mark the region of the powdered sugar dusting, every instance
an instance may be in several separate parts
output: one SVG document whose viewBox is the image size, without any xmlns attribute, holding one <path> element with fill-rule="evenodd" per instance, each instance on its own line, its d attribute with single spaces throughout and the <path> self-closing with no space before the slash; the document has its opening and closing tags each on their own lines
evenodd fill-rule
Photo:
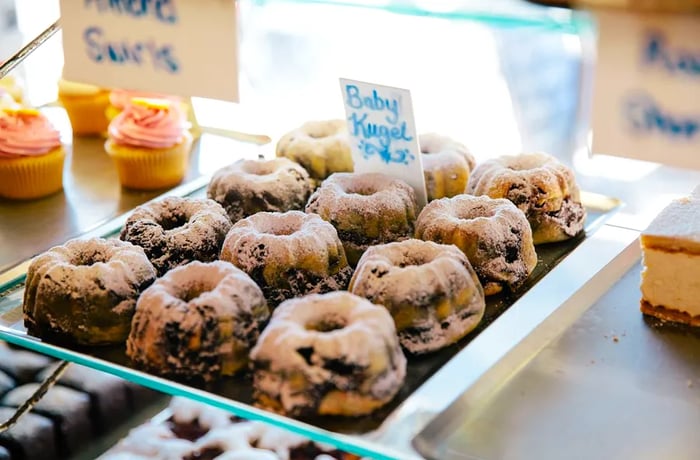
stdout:
<svg viewBox="0 0 700 460">
<path fill-rule="evenodd" d="M 229 261 L 250 275 L 261 287 L 271 305 L 276 305 L 286 298 L 298 296 L 313 292 L 323 292 L 346 288 L 351 275 L 343 247 L 333 226 L 322 220 L 319 216 L 296 211 L 291 211 L 284 213 L 258 213 L 240 221 L 233 226 L 224 243 L 220 259 Z"/>
<path fill-rule="evenodd" d="M 216 260 L 225 237 L 231 223 L 223 208 L 213 200 L 175 197 L 166 198 L 137 207 L 128 219 L 120 235 L 120 239 L 131 242 L 143 248 L 146 254 L 161 275 L 170 269 L 194 260 L 206 262 Z"/>
<path fill-rule="evenodd" d="M 346 292 L 336 292 L 322 295 L 316 294 L 286 301 L 276 309 L 271 320 L 251 353 L 255 371 L 254 379 L 257 396 L 264 395 L 277 401 L 285 412 L 296 415 L 315 411 L 326 395 L 334 391 L 341 391 L 351 398 L 378 401 L 373 408 L 389 401 L 399 389 L 405 377 L 406 361 L 400 349 L 393 320 L 385 308 L 375 305 L 364 299 Z M 298 391 L 298 383 L 293 385 L 287 378 L 293 376 L 302 376 L 307 385 L 304 391 Z M 355 409 L 358 416 L 368 409 L 360 407 L 342 407 L 348 416 Z"/>
<path fill-rule="evenodd" d="M 478 323 L 483 315 L 485 307 L 484 293 L 476 274 L 466 257 L 458 248 L 452 245 L 442 245 L 427 241 L 411 239 L 406 241 L 371 247 L 362 257 L 350 285 L 350 291 L 367 299 L 376 304 L 384 305 L 395 319 L 401 344 L 412 353 L 424 353 L 436 350 L 455 342 L 472 330 Z"/>
<path fill-rule="evenodd" d="M 350 264 L 354 265 L 363 251 L 369 246 L 412 237 L 418 208 L 413 189 L 405 182 L 380 173 L 336 173 L 326 179 L 311 197 L 306 207 L 306 212 L 318 214 L 335 227 L 346 248 Z M 361 252 L 357 254 L 349 249 L 359 248 Z"/>
<path fill-rule="evenodd" d="M 572 231 L 577 229 L 576 233 L 582 230 L 586 212 L 581 205 L 580 194 L 573 171 L 554 157 L 543 153 L 532 153 L 513 156 L 503 156 L 486 161 L 478 165 L 474 171 L 468 185 L 468 192 L 477 195 L 486 195 L 492 198 L 505 198 L 513 202 L 527 217 L 531 225 L 535 244 L 559 241 L 572 237 Z M 546 218 L 556 214 L 561 217 L 556 219 Z"/>
<path fill-rule="evenodd" d="M 138 301 L 126 350 L 129 357 L 139 364 L 160 374 L 201 378 L 208 380 L 220 375 L 231 375 L 246 365 L 248 351 L 256 341 L 262 327 L 269 317 L 269 312 L 261 290 L 244 272 L 229 263 L 222 261 L 207 263 L 194 262 L 172 270 L 158 280 L 142 294 Z"/>
<path fill-rule="evenodd" d="M 61 246 L 55 247 L 34 259 L 28 269 L 23 306 L 26 324 L 31 333 L 41 336 L 45 333 L 57 333 L 71 338 L 79 343 L 95 344 L 100 343 L 119 343 L 126 338 L 139 293 L 156 279 L 156 271 L 146 257 L 142 249 L 127 242 L 111 239 L 73 239 Z M 100 328 L 92 335 L 94 324 L 101 324 Z"/>
<path fill-rule="evenodd" d="M 418 218 L 416 228 L 416 237 L 444 244 L 455 244 L 466 255 L 476 272 L 487 295 L 499 292 L 502 284 L 514 290 L 530 275 L 537 262 L 530 226 L 524 214 L 509 201 L 504 199 L 492 199 L 487 196 L 458 195 L 452 198 L 445 198 L 433 201 L 425 207 Z"/>
<path fill-rule="evenodd" d="M 313 184 L 306 170 L 296 163 L 286 158 L 277 158 L 272 160 L 240 160 L 216 172 L 213 176 L 207 190 L 207 196 L 221 204 L 227 212 L 230 219 L 235 223 L 241 219 L 261 211 L 278 212 L 283 212 L 291 210 L 302 210 L 313 189 Z"/>
</svg>

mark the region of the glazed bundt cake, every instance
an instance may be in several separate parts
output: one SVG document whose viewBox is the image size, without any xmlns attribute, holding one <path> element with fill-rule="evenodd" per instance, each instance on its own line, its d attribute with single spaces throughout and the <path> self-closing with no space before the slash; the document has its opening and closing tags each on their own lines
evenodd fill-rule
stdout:
<svg viewBox="0 0 700 460">
<path fill-rule="evenodd" d="M 32 261 L 28 269 L 23 303 L 24 323 L 30 334 L 43 338 L 53 338 L 85 345 L 97 345 L 122 343 L 128 336 L 138 296 L 156 279 L 156 271 L 140 247 L 114 239 L 73 239 L 63 245 L 52 248 Z"/>
<path fill-rule="evenodd" d="M 529 276 L 537 264 L 537 257 L 534 246 L 530 226 L 524 214 L 512 203 L 505 199 L 494 199 L 484 196 L 459 195 L 454 197 L 435 200 L 424 207 L 416 222 L 416 237 L 422 239 L 444 244 L 454 244 L 466 255 L 480 279 L 486 295 L 496 294 L 506 287 L 511 290 L 516 290 Z"/>
<path fill-rule="evenodd" d="M 354 267 L 362 254 L 369 246 L 407 239 L 413 236 L 415 220 L 418 210 L 414 191 L 409 185 L 402 181 L 381 173 L 336 173 L 326 179 L 310 198 L 305 212 L 318 214 L 323 219 L 331 223 L 336 229 L 345 249 L 350 265 Z"/>
<path fill-rule="evenodd" d="M 394 319 L 400 342 L 405 349 L 414 354 L 434 351 L 456 342 L 475 328 L 483 316 L 485 305 L 483 289 L 467 257 L 455 245 L 443 245 L 428 241 L 410 239 L 405 241 L 370 247 L 360 259 L 350 284 L 349 291 L 387 308 Z"/>
<path fill-rule="evenodd" d="M 141 246 L 161 276 L 171 269 L 195 260 L 206 262 L 217 260 L 223 242 L 231 224 L 225 210 L 213 200 L 191 198 L 167 197 L 163 199 L 148 203 L 136 208 L 127 220 L 120 234 L 120 239 Z"/>
<path fill-rule="evenodd" d="M 389 402 L 402 386 L 406 371 L 406 360 L 401 350 L 392 318 L 386 309 L 347 292 L 335 292 L 321 295 L 316 294 L 284 302 L 275 310 L 269 323 L 251 353 L 254 373 L 254 396 L 258 404 L 271 410 L 294 416 L 318 414 L 356 416 L 370 413 Z"/>
<path fill-rule="evenodd" d="M 327 121 L 310 121 L 305 123 L 300 127 L 283 136 L 278 142 L 276 149 L 277 156 L 289 158 L 304 167 L 312 178 L 320 182 L 335 172 L 349 172 L 353 170 L 353 163 L 346 120 L 329 120 Z"/>
<path fill-rule="evenodd" d="M 298 164 L 286 158 L 278 158 L 271 160 L 240 160 L 219 170 L 213 175 L 207 190 L 207 196 L 222 205 L 233 223 L 258 212 L 266 211 L 271 212 L 285 212 L 291 210 L 303 210 L 306 203 L 313 189 L 313 183 L 305 169 Z"/>
<path fill-rule="evenodd" d="M 580 199 L 580 193 L 572 170 L 550 155 L 538 153 L 513 156 L 503 156 L 483 162 L 475 168 L 468 185 L 468 193 L 475 195 L 486 195 L 492 198 L 506 198 L 515 204 L 527 217 L 532 229 L 534 244 L 562 241 L 574 237 L 583 231 L 586 213 Z"/>
<path fill-rule="evenodd" d="M 418 138 L 422 155 L 422 161 L 427 192 L 428 201 L 445 197 L 451 197 L 465 192 L 471 172 L 475 166 L 475 160 L 473 156 L 464 145 L 448 137 L 433 133 L 425 133 Z"/>
<path fill-rule="evenodd" d="M 353 271 L 348 264 L 343 247 L 333 226 L 322 220 L 319 216 L 298 211 L 289 211 L 285 213 L 272 213 L 262 212 L 248 217 L 236 223 L 228 234 L 222 248 L 221 259 L 232 263 L 250 275 L 262 289 L 270 306 L 274 307 L 284 300 L 310 293 L 322 293 L 346 288 Z"/>
<path fill-rule="evenodd" d="M 269 316 L 269 311 L 261 290 L 244 272 L 227 262 L 219 261 L 204 263 L 195 261 L 170 271 L 142 293 L 138 301 L 126 349 L 127 355 L 140 366 L 161 375 L 209 380 L 222 375 L 232 375 L 248 363 L 248 354 Z"/>
</svg>

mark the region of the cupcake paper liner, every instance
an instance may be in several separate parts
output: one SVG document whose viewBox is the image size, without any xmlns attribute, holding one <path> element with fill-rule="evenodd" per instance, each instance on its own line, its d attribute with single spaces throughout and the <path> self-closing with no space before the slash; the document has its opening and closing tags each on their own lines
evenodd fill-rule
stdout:
<svg viewBox="0 0 700 460">
<path fill-rule="evenodd" d="M 174 186 L 182 181 L 186 172 L 192 140 L 191 134 L 185 132 L 183 141 L 170 148 L 162 149 L 150 149 L 118 145 L 109 138 L 105 145 L 105 150 L 112 158 L 116 166 L 121 185 L 124 187 L 139 190 L 156 190 Z"/>
<path fill-rule="evenodd" d="M 59 147 L 43 155 L 14 158 L 0 158 L 0 197 L 15 199 L 30 199 L 44 197 L 59 191 L 63 188 L 63 168 L 65 156 L 64 148 Z"/>
</svg>

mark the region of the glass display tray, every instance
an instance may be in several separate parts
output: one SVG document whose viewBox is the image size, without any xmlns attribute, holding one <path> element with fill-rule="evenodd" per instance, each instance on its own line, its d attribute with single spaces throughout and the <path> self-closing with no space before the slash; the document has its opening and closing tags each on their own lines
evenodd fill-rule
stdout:
<svg viewBox="0 0 700 460">
<path fill-rule="evenodd" d="M 538 264 L 527 283 L 515 294 L 495 296 L 488 299 L 485 316 L 478 328 L 457 344 L 427 356 L 409 357 L 406 381 L 401 391 L 388 405 L 369 416 L 356 418 L 320 417 L 297 421 L 256 408 L 252 404 L 251 380 L 249 375 L 227 378 L 207 387 L 195 382 L 178 382 L 152 375 L 131 366 L 122 346 L 114 347 L 71 348 L 49 344 L 27 334 L 22 321 L 22 299 L 25 275 L 29 261 L 15 268 L 11 273 L 0 276 L 0 339 L 52 356 L 95 368 L 172 395 L 181 395 L 226 409 L 244 418 L 262 420 L 291 430 L 319 442 L 323 442 L 360 455 L 369 455 L 373 458 L 406 458 L 405 454 L 392 452 L 390 445 L 369 442 L 373 431 L 381 432 L 389 419 L 396 419 L 396 409 L 409 401 L 413 393 L 442 367 L 452 359 L 506 310 L 522 297 L 570 253 L 602 225 L 620 204 L 616 199 L 584 192 L 582 197 L 588 213 L 585 235 L 566 242 L 537 247 Z M 208 178 L 203 177 L 170 191 L 168 195 L 202 197 Z M 128 215 L 128 213 L 83 236 L 97 236 L 112 237 L 117 235 Z"/>
<path fill-rule="evenodd" d="M 510 368 L 510 376 L 491 371 L 429 424 L 413 441 L 420 454 L 431 459 L 520 459 L 526 451 L 528 458 L 547 459 L 632 458 L 640 460 L 666 458 L 680 460 L 700 459 L 700 443 L 697 439 L 697 428 L 700 424 L 700 330 L 664 322 L 642 315 L 639 310 L 641 265 L 639 244 L 636 239 L 611 264 L 611 269 L 588 283 L 593 292 L 582 303 L 558 309 L 557 315 L 531 334 L 533 348 L 502 364 Z"/>
</svg>

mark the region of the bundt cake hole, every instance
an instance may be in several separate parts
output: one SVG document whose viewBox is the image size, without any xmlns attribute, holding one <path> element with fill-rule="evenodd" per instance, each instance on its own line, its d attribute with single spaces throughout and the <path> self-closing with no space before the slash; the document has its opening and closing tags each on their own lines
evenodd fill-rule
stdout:
<svg viewBox="0 0 700 460">
<path fill-rule="evenodd" d="M 491 218 L 496 214 L 496 210 L 482 205 L 478 205 L 470 209 L 458 209 L 455 216 L 459 219 L 469 220 L 477 218 Z"/>
<path fill-rule="evenodd" d="M 215 281 L 219 280 L 206 280 L 208 281 L 193 284 L 188 286 L 183 286 L 183 289 L 180 293 L 179 298 L 185 302 L 189 302 L 197 298 L 203 294 L 211 291 L 215 289 L 216 285 Z"/>
<path fill-rule="evenodd" d="M 321 130 L 316 127 L 316 129 L 310 129 L 307 131 L 307 135 L 313 139 L 319 139 L 324 138 L 329 136 L 328 132 L 324 130 Z"/>
<path fill-rule="evenodd" d="M 108 262 L 109 258 L 108 254 L 104 251 L 97 248 L 90 248 L 89 250 L 83 251 L 76 253 L 70 261 L 70 263 L 76 266 L 91 266 L 98 263 L 104 263 Z"/>
<path fill-rule="evenodd" d="M 262 176 L 272 174 L 274 171 L 274 167 L 270 163 L 264 162 L 247 162 L 242 165 L 242 170 L 248 174 Z"/>
<path fill-rule="evenodd" d="M 287 218 L 271 220 L 261 233 L 278 236 L 286 236 L 291 235 L 300 230 L 302 226 L 302 219 L 294 215 L 293 218 L 289 218 L 291 216 L 286 216 Z"/>
<path fill-rule="evenodd" d="M 364 196 L 369 196 L 373 195 L 377 193 L 377 189 L 375 187 L 367 186 L 361 187 L 363 186 L 357 186 L 355 187 L 349 187 L 346 191 L 346 193 L 350 194 L 354 194 Z"/>
<path fill-rule="evenodd" d="M 396 264 L 398 267 L 403 268 L 411 266 L 421 266 L 432 262 L 433 258 L 426 254 L 417 253 L 415 254 L 404 254 L 402 259 Z"/>
<path fill-rule="evenodd" d="M 324 333 L 342 329 L 347 325 L 347 321 L 342 317 L 335 315 L 326 315 L 314 321 L 310 322 L 305 325 L 305 329 L 311 331 L 323 332 Z"/>
<path fill-rule="evenodd" d="M 166 231 L 175 229 L 186 225 L 189 219 L 189 216 L 182 212 L 174 212 L 168 215 L 161 216 L 157 223 Z"/>
</svg>

